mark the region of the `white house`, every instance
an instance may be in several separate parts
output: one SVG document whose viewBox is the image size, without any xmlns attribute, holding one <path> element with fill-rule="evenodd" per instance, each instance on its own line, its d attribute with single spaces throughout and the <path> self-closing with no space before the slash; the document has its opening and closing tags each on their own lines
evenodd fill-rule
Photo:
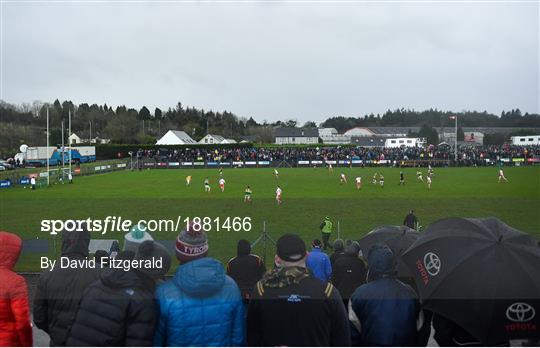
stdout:
<svg viewBox="0 0 540 348">
<path fill-rule="evenodd" d="M 190 137 L 186 132 L 182 131 L 173 130 L 169 130 L 168 132 L 159 139 L 156 143 L 156 145 L 179 145 L 194 144 L 198 143 Z"/>
<path fill-rule="evenodd" d="M 69 145 L 70 144 L 79 144 L 83 143 L 83 139 L 80 138 L 76 133 L 72 133 L 68 138 Z"/>
<path fill-rule="evenodd" d="M 324 144 L 346 144 L 350 143 L 351 139 L 351 137 L 346 135 L 342 135 L 338 133 L 338 131 L 334 128 L 318 128 L 319 136 Z"/>
<path fill-rule="evenodd" d="M 319 133 L 317 128 L 275 128 L 275 144 L 317 144 L 319 141 Z"/>
<path fill-rule="evenodd" d="M 512 145 L 520 145 L 518 146 L 525 145 L 540 145 L 540 135 L 529 135 L 525 136 L 513 136 L 511 137 L 511 141 Z"/>
<path fill-rule="evenodd" d="M 223 136 L 219 135 L 212 134 L 208 134 L 205 136 L 200 140 L 199 139 L 199 144 L 219 144 L 223 143 L 226 139 Z"/>
<path fill-rule="evenodd" d="M 236 140 L 232 139 L 225 139 L 220 143 L 223 144 L 236 144 L 237 142 Z"/>
<path fill-rule="evenodd" d="M 389 148 L 408 147 L 419 147 L 424 146 L 426 142 L 425 139 L 421 138 L 387 138 L 385 141 L 385 147 Z"/>
</svg>

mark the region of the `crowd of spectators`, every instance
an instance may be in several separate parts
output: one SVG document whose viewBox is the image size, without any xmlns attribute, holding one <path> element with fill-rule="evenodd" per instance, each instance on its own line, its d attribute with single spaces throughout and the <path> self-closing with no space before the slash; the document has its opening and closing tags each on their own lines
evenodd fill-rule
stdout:
<svg viewBox="0 0 540 348">
<path fill-rule="evenodd" d="M 234 161 L 282 161 L 291 162 L 316 160 L 323 161 L 355 160 L 372 161 L 385 160 L 391 162 L 427 160 L 440 161 L 454 161 L 454 149 L 446 144 L 439 146 L 395 148 L 375 147 L 350 147 L 346 146 L 330 147 L 319 146 L 313 147 L 271 147 L 219 148 L 199 148 L 171 149 L 163 148 L 155 150 L 139 150 L 136 155 L 142 158 L 152 158 L 159 161 L 171 161 L 182 162 L 205 161 L 227 162 Z M 458 160 L 464 165 L 485 164 L 487 160 L 495 162 L 505 159 L 521 158 L 526 159 L 540 156 L 540 146 L 519 146 L 506 145 L 502 146 L 459 146 L 458 151 Z"/>
<path fill-rule="evenodd" d="M 51 346 L 349 346 L 426 346 L 433 327 L 435 340 L 443 345 L 482 345 L 479 341 L 447 318 L 423 309 L 413 284 L 397 278 L 396 256 L 386 244 L 374 244 L 364 256 L 357 241 L 334 240 L 334 254 L 328 255 L 321 249 L 322 241 L 312 240 L 312 250 L 308 252 L 304 241 L 297 234 L 284 234 L 277 241 L 273 266 L 267 271 L 261 258 L 252 254 L 249 242 L 243 239 L 238 242 L 237 255 L 225 265 L 211 257 L 207 234 L 203 231 L 182 230 L 175 240 L 175 256 L 179 263 L 171 280 L 164 277 L 171 267 L 173 258 L 166 248 L 136 229 L 126 239 L 123 251 L 117 246 L 99 254 L 121 261 L 147 262 L 151 267 L 120 268 L 107 261 L 94 268 L 83 262 L 89 257 L 90 232 L 86 231 L 62 232 L 62 256 L 75 266 L 42 271 L 33 302 L 33 323 L 49 335 Z M 22 241 L 17 235 L 0 231 L 0 276 L 0 346 L 32 346 L 28 295 L 24 278 L 12 271 L 22 248 Z"/>
</svg>

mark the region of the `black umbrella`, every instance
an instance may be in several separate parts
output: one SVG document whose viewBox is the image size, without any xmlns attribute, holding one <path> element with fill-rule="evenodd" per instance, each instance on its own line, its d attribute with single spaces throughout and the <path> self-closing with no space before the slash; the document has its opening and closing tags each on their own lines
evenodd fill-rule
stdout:
<svg viewBox="0 0 540 348">
<path fill-rule="evenodd" d="M 509 226 L 495 218 L 477 219 L 449 218 L 440 220 L 430 225 L 422 235 L 403 255 L 403 259 L 413 274 L 424 307 L 454 322 L 486 345 L 500 344 L 512 339 L 540 337 L 540 248 L 532 237 Z"/>
<path fill-rule="evenodd" d="M 376 228 L 361 238 L 358 242 L 365 258 L 367 258 L 370 248 L 375 244 L 386 244 L 393 252 L 396 257 L 397 263 L 397 269 L 398 277 L 407 278 L 412 277 L 412 275 L 408 268 L 403 262 L 401 258 L 402 253 L 408 249 L 418 238 L 420 234 L 417 231 L 406 226 L 392 226 L 389 225 Z"/>
</svg>

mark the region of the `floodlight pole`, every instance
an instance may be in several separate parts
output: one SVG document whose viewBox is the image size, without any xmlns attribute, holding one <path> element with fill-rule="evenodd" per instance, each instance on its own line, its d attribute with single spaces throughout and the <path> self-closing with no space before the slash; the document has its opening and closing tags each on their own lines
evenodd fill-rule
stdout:
<svg viewBox="0 0 540 348">
<path fill-rule="evenodd" d="M 455 122 L 455 142 L 454 147 L 455 155 L 454 153 L 455 161 L 455 165 L 458 166 L 458 155 L 457 151 L 458 135 L 458 131 L 457 124 L 458 116 L 456 115 L 454 116 Z"/>
<path fill-rule="evenodd" d="M 50 176 L 49 167 L 50 157 L 49 138 L 49 109 L 47 106 L 47 186 L 51 185 L 50 184 Z"/>
<path fill-rule="evenodd" d="M 69 127 L 68 134 L 68 138 L 69 162 L 69 172 L 71 175 L 71 164 L 72 160 L 71 149 L 71 141 L 69 138 L 71 135 L 71 110 L 69 110 L 68 119 L 68 129 Z"/>
<path fill-rule="evenodd" d="M 63 118 L 61 122 L 62 130 L 61 134 L 62 136 L 62 182 L 64 178 L 65 156 L 65 152 L 64 135 L 64 122 Z"/>
</svg>

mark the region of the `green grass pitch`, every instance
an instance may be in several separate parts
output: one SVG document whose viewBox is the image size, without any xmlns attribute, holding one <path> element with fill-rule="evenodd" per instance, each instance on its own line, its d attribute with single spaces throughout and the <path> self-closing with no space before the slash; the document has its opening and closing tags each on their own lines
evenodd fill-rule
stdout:
<svg viewBox="0 0 540 348">
<path fill-rule="evenodd" d="M 498 168 L 435 168 L 432 190 L 428 190 L 426 184 L 417 181 L 414 168 L 404 169 L 406 186 L 398 186 L 400 168 L 335 168 L 331 174 L 326 168 L 281 168 L 279 180 L 274 177 L 272 168 L 224 169 L 224 177 L 227 181 L 225 192 L 220 192 L 217 182 L 219 174 L 217 169 L 196 169 L 126 171 L 76 178 L 73 185 L 55 185 L 49 188 L 33 191 L 20 187 L 0 190 L 0 230 L 17 233 L 24 239 L 50 239 L 54 238 L 40 230 L 42 219 L 103 219 L 109 215 L 137 221 L 141 219 L 175 219 L 179 217 L 219 217 L 222 221 L 228 217 L 252 217 L 252 231 L 209 231 L 210 255 L 225 262 L 235 255 L 237 240 L 243 238 L 253 241 L 259 236 L 265 220 L 268 232 L 274 239 L 286 232 L 298 233 L 308 242 L 314 238 L 320 238 L 319 224 L 324 216 L 331 216 L 336 229 L 339 220 L 341 238 L 357 239 L 379 225 L 400 225 L 409 209 L 414 209 L 423 227 L 443 217 L 481 217 L 496 216 L 515 228 L 540 237 L 540 167 L 509 167 L 504 169 L 509 183 L 497 183 Z M 39 254 L 23 253 L 17 270 L 39 271 Z M 385 188 L 370 183 L 374 172 L 384 173 Z M 253 204 L 242 202 L 245 185 L 250 185 L 253 191 Z M 175 239 L 177 232 L 153 232 L 155 239 Z M 277 183 L 283 188 L 283 204 L 278 207 L 275 201 L 275 191 Z M 123 233 L 116 232 L 92 237 L 123 240 Z M 206 176 L 212 181 L 212 193 L 206 194 L 202 186 Z M 363 186 L 360 191 L 356 190 L 353 179 L 357 176 L 362 176 Z M 340 185 L 338 176 L 342 170 L 347 176 L 349 184 Z M 193 175 L 191 187 L 184 186 L 186 175 Z M 274 248 L 269 247 L 267 263 L 271 263 Z M 253 252 L 263 253 L 259 245 Z M 55 256 L 50 246 L 50 257 Z M 335 230 L 332 239 L 338 237 Z"/>
</svg>

